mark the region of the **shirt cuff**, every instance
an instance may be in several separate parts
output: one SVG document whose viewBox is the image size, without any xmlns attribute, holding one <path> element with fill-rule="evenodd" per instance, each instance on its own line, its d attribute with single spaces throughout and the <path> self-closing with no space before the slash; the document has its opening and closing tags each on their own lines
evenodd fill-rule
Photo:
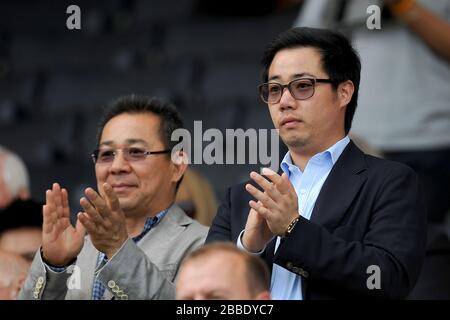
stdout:
<svg viewBox="0 0 450 320">
<path fill-rule="evenodd" d="M 237 243 L 236 244 L 238 248 L 252 255 L 259 256 L 263 253 L 266 248 L 266 246 L 264 246 L 264 247 L 261 251 L 257 252 L 251 252 L 246 249 L 242 243 L 242 241 L 241 239 L 245 230 L 245 228 L 239 235 L 237 239 Z"/>
<path fill-rule="evenodd" d="M 41 261 L 47 271 L 48 270 L 54 273 L 65 273 L 68 268 L 69 267 L 75 263 L 73 263 L 69 264 L 71 265 L 65 266 L 56 266 L 50 265 L 44 261 L 42 253 L 42 249 L 40 249 L 40 253 L 39 251 Z M 74 262 L 76 261 L 75 259 Z"/>
</svg>

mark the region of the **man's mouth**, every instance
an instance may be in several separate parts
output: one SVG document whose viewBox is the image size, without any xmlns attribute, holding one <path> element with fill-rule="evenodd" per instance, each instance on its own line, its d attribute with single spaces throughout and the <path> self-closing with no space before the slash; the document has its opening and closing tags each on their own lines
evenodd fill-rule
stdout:
<svg viewBox="0 0 450 320">
<path fill-rule="evenodd" d="M 291 117 L 287 117 L 280 121 L 280 127 L 289 128 L 294 127 L 302 123 L 303 121 L 297 118 Z"/>
<path fill-rule="evenodd" d="M 113 189 L 116 193 L 124 192 L 136 187 L 136 185 L 132 184 L 120 183 L 116 183 L 118 184 L 113 184 L 111 185 Z"/>
</svg>

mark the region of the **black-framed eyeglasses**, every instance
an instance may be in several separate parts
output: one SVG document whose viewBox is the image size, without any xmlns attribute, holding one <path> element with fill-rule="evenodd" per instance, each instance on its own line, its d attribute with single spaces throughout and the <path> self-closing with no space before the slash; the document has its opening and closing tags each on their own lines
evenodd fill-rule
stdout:
<svg viewBox="0 0 450 320">
<path fill-rule="evenodd" d="M 97 149 L 91 154 L 94 164 L 107 164 L 113 162 L 117 154 L 118 150 L 122 150 L 124 159 L 130 162 L 134 162 L 143 160 L 150 155 L 154 155 L 170 153 L 172 149 L 168 149 L 159 151 L 148 151 L 144 149 L 135 147 L 129 147 L 131 148 L 113 149 Z"/>
<path fill-rule="evenodd" d="M 285 88 L 287 88 L 294 99 L 299 100 L 304 100 L 309 98 L 313 96 L 315 91 L 315 87 L 316 83 L 332 83 L 331 79 L 300 78 L 291 81 L 285 85 L 278 83 L 274 82 L 270 82 L 264 83 L 258 86 L 259 93 L 262 100 L 266 103 L 274 104 L 280 101 Z"/>
</svg>

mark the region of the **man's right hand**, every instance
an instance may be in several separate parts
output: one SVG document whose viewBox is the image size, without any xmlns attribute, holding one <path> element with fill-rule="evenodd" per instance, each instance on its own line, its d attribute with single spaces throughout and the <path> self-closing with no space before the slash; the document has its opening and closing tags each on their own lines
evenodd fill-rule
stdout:
<svg viewBox="0 0 450 320">
<path fill-rule="evenodd" d="M 68 194 L 66 190 L 60 188 L 59 184 L 54 183 L 51 190 L 46 190 L 46 203 L 43 207 L 43 229 L 42 244 L 43 258 L 46 263 L 56 266 L 66 266 L 78 256 L 84 244 L 84 236 L 86 232 L 84 228 L 78 220 L 75 229 L 70 222 L 70 211 L 68 201 Z"/>
<path fill-rule="evenodd" d="M 242 243 L 246 250 L 253 253 L 259 252 L 264 249 L 266 245 L 274 236 L 267 224 L 267 222 L 255 209 L 251 208 L 248 216 L 243 236 L 242 237 Z M 256 204 L 262 206 L 261 201 Z"/>
</svg>

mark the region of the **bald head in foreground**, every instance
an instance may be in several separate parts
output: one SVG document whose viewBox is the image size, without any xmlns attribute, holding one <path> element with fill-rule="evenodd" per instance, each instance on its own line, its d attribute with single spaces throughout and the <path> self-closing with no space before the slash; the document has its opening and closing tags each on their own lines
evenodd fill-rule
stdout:
<svg viewBox="0 0 450 320">
<path fill-rule="evenodd" d="M 225 242 L 218 242 L 213 244 L 207 245 L 193 252 L 183 263 L 180 270 L 178 280 L 176 284 L 176 297 L 180 300 L 209 300 L 213 299 L 230 300 L 265 300 L 270 299 L 270 295 L 269 288 L 270 284 L 268 268 L 260 258 L 249 254 L 236 248 L 233 244 Z"/>
</svg>

